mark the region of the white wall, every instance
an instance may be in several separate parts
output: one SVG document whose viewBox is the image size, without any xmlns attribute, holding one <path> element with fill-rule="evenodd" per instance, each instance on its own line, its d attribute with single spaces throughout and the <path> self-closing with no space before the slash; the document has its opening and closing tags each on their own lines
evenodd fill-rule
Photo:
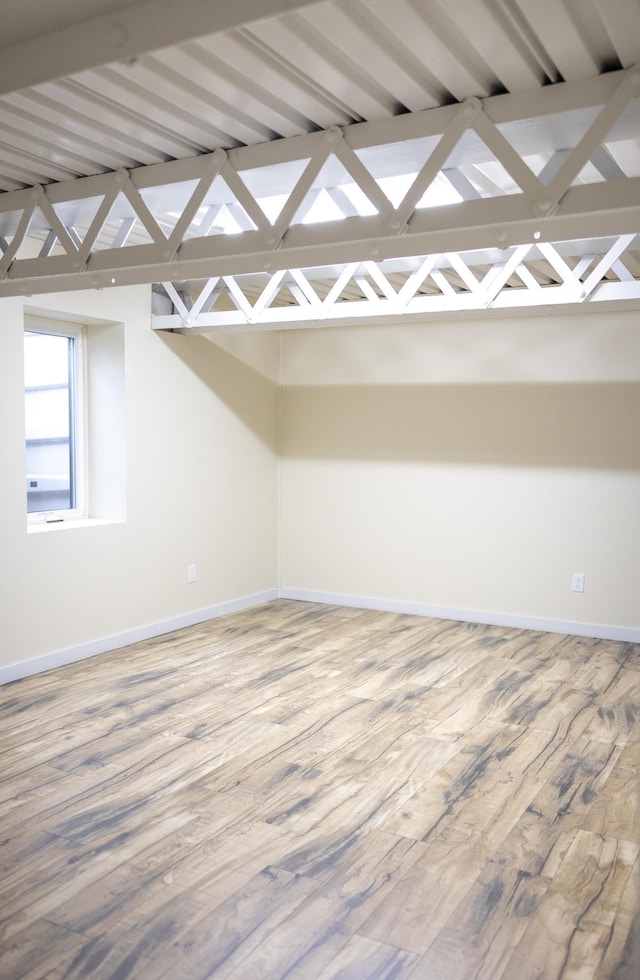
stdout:
<svg viewBox="0 0 640 980">
<path fill-rule="evenodd" d="M 632 313 L 588 314 L 375 328 L 327 329 L 282 335 L 281 587 L 288 590 L 410 603 L 474 613 L 489 620 L 495 615 L 630 628 L 640 628 L 640 315 Z M 571 592 L 571 572 L 585 573 L 585 593 Z"/>
<path fill-rule="evenodd" d="M 125 518 L 100 525 L 26 533 L 22 355 L 23 299 L 0 302 L 0 667 L 71 650 L 190 615 L 228 601 L 281 588 L 475 613 L 488 620 L 497 615 L 638 630 L 640 623 L 640 318 L 637 314 L 558 316 L 379 328 L 361 327 L 220 338 L 219 343 L 150 331 L 147 287 L 37 297 L 28 306 L 123 325 L 120 334 L 101 325 L 95 350 L 124 356 L 124 444 L 109 450 L 112 462 L 122 451 L 126 471 L 124 515 L 117 487 L 95 504 L 108 516 Z M 587 576 L 584 595 L 570 592 L 570 575 L 577 570 Z M 187 564 L 197 563 L 197 583 L 186 583 Z"/>
<path fill-rule="evenodd" d="M 261 338 L 253 354 L 254 363 L 266 362 L 265 372 L 204 339 L 153 333 L 150 328 L 150 292 L 147 286 L 38 297 L 27 302 L 32 307 L 123 324 L 124 381 L 123 460 L 126 470 L 125 519 L 88 527 L 65 525 L 27 534 L 24 465 L 24 404 L 22 362 L 23 300 L 8 299 L 0 301 L 0 461 L 0 667 L 149 626 L 277 586 L 277 478 L 278 386 L 269 376 L 278 341 Z M 97 327 L 102 339 L 94 345 L 96 357 L 115 346 L 103 340 L 110 328 Z M 115 513 L 123 516 L 117 488 L 108 492 Z M 197 582 L 188 585 L 186 571 L 189 563 L 197 565 Z M 94 493 L 95 505 L 109 516 L 109 504 Z M 116 460 L 119 448 L 109 447 L 110 458 Z"/>
</svg>

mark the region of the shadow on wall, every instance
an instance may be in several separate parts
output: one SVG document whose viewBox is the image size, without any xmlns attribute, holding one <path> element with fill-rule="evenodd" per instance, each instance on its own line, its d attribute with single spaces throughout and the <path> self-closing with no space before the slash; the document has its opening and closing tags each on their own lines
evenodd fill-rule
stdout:
<svg viewBox="0 0 640 980">
<path fill-rule="evenodd" d="M 640 383 L 521 383 L 513 384 L 409 385 L 288 387 L 283 390 L 282 454 L 286 456 L 367 459 L 398 459 L 423 461 L 640 470 Z"/>
<path fill-rule="evenodd" d="M 250 428 L 266 446 L 276 453 L 278 444 L 277 386 L 258 371 L 204 338 L 158 331 L 156 334 L 209 389 L 226 404 L 229 409 Z"/>
</svg>

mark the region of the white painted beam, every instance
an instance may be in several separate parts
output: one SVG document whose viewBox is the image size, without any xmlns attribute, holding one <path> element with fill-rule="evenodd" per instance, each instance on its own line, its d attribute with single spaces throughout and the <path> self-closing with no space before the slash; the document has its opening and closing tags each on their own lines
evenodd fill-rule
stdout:
<svg viewBox="0 0 640 980">
<path fill-rule="evenodd" d="M 200 36 L 232 30 L 252 22 L 294 11 L 310 4 L 313 0 L 236 0 L 232 3 L 218 0 L 142 0 L 137 4 L 83 20 L 79 11 L 78 23 L 51 34 L 38 34 L 37 18 L 31 36 L 22 42 L 0 47 L 0 95 L 37 85 L 115 61 L 128 61 L 149 52 L 185 42 Z"/>
<path fill-rule="evenodd" d="M 561 155 L 562 163 L 547 187 L 532 173 L 496 124 L 496 118 L 505 119 L 506 96 L 420 113 L 408 122 L 413 139 L 440 131 L 441 138 L 396 209 L 355 151 L 381 147 L 385 142 L 400 143 L 407 130 L 407 116 L 312 134 L 227 152 L 219 150 L 198 158 L 113 173 L 0 195 L 0 234 L 9 243 L 0 260 L 0 296 L 159 281 L 195 279 L 326 265 L 524 244 L 636 233 L 640 227 L 640 177 L 615 179 L 567 187 L 581 161 L 593 153 L 606 127 L 614 124 L 640 82 L 640 71 L 616 73 L 617 85 L 612 90 L 610 79 L 588 87 L 604 108 L 573 151 Z M 468 130 L 483 138 L 469 141 L 473 152 L 485 153 L 488 145 L 520 186 L 520 192 L 491 197 L 472 196 L 454 205 L 418 209 L 422 194 L 442 170 L 453 172 L 446 162 Z M 339 161 L 377 210 L 375 215 L 351 215 L 343 220 L 301 224 L 300 217 L 319 190 L 336 182 L 334 162 Z M 273 167 L 278 161 L 294 174 L 288 198 L 273 225 L 267 218 L 260 201 L 272 193 Z M 91 196 L 103 199 L 88 230 L 76 240 L 69 234 L 56 209 L 70 210 Z M 44 240 L 53 232 L 66 254 L 50 254 L 45 245 L 38 258 L 20 258 L 27 234 Z M 246 216 L 242 232 L 234 235 L 220 234 L 214 218 L 225 205 Z M 526 111 L 537 118 L 550 103 L 546 88 L 530 94 Z M 172 186 L 197 181 L 189 199 L 171 205 Z M 385 154 L 399 176 L 407 176 L 402 152 Z M 116 247 L 141 230 L 152 240 L 142 245 L 136 237 L 126 249 Z M 227 201 L 215 189 L 216 174 L 225 181 Z M 583 91 L 573 86 L 573 99 L 583 105 Z M 167 211 L 177 213 L 175 227 L 167 226 Z M 566 87 L 560 86 L 562 103 L 566 105 Z M 248 170 L 255 171 L 249 183 L 244 176 Z M 362 140 L 363 130 L 371 142 L 367 147 Z M 523 111 L 521 95 L 514 103 Z"/>
<path fill-rule="evenodd" d="M 351 326 L 358 322 L 395 324 L 405 322 L 424 322 L 425 318 L 433 317 L 438 319 L 465 314 L 493 316 L 510 311 L 538 310 L 564 312 L 596 307 L 600 310 L 637 309 L 640 304 L 640 283 L 602 282 L 587 300 L 577 298 L 575 292 L 563 284 L 536 289 L 537 301 L 533 305 L 529 289 L 502 289 L 490 305 L 481 301 L 479 294 L 453 293 L 417 296 L 400 312 L 397 305 L 388 300 L 378 299 L 374 302 L 365 300 L 338 304 L 319 315 L 318 310 L 308 304 L 303 307 L 277 307 L 268 309 L 258 318 L 251 320 L 238 310 L 221 313 L 211 313 L 201 316 L 193 326 L 186 326 L 179 315 L 151 317 L 154 330 L 170 330 L 186 334 L 273 331 L 325 326 Z"/>
<path fill-rule="evenodd" d="M 0 297 L 186 279 L 200 279 L 218 276 L 362 261 L 497 247 L 537 241 L 555 242 L 634 233 L 640 228 L 640 178 L 571 187 L 552 216 L 542 219 L 533 216 L 526 200 L 517 195 L 461 203 L 454 206 L 417 212 L 404 235 L 389 235 L 384 221 L 379 217 L 352 218 L 341 222 L 293 226 L 276 250 L 268 246 L 260 232 L 187 239 L 174 259 L 166 259 L 162 246 L 156 243 L 113 250 L 98 250 L 91 255 L 82 271 L 75 271 L 73 256 L 56 255 L 45 258 L 13 260 L 13 241 L 0 260 Z M 22 216 L 23 227 L 29 224 L 29 209 Z"/>
<path fill-rule="evenodd" d="M 627 277 L 613 284 L 606 279 L 613 265 L 637 243 L 635 234 L 592 241 L 593 253 L 583 255 L 583 242 L 561 243 L 561 252 L 551 243 L 527 244 L 505 250 L 480 253 L 447 253 L 425 257 L 397 292 L 390 280 L 398 273 L 373 261 L 321 268 L 279 270 L 265 281 L 265 275 L 224 277 L 224 284 L 235 309 L 206 313 L 203 304 L 194 283 L 191 294 L 185 294 L 183 285 L 165 284 L 165 290 L 174 303 L 175 315 L 154 316 L 153 323 L 155 329 L 195 328 L 236 328 L 242 325 L 278 329 L 285 325 L 309 325 L 319 320 L 353 322 L 366 317 L 372 321 L 406 315 L 490 309 L 557 307 L 595 302 L 636 302 L 640 308 L 640 281 Z M 543 257 L 559 279 L 541 285 L 526 266 L 534 267 Z M 294 304 L 275 303 L 281 284 L 286 282 Z M 493 265 L 480 282 L 472 267 L 489 265 Z M 597 258 L 595 267 L 583 284 L 581 277 Z M 216 281 L 209 280 L 201 289 L 207 295 Z M 456 275 L 455 290 L 450 280 L 452 271 Z M 405 268 L 416 264 L 407 260 Z M 326 293 L 322 302 L 318 293 Z"/>
</svg>

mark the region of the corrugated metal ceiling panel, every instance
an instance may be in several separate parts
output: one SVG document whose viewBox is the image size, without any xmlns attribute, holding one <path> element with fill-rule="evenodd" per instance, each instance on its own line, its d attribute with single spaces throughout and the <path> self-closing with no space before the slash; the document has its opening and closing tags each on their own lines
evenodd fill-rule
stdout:
<svg viewBox="0 0 640 980">
<path fill-rule="evenodd" d="M 225 34 L 213 35 L 138 58 L 129 64 L 115 63 L 0 98 L 0 188 L 6 190 L 200 154 L 215 148 L 252 144 L 363 120 L 374 120 L 479 96 L 528 90 L 557 81 L 586 77 L 640 61 L 640 3 L 631 0 L 389 0 L 345 0 L 317 4 Z"/>
</svg>

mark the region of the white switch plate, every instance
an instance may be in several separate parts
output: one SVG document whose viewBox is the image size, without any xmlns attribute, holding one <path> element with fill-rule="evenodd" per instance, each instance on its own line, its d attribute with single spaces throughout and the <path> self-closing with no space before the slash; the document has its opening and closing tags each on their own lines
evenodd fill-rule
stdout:
<svg viewBox="0 0 640 980">
<path fill-rule="evenodd" d="M 572 578 L 572 591 L 577 592 L 584 592 L 584 581 L 585 577 L 583 573 L 573 573 Z"/>
<path fill-rule="evenodd" d="M 196 564 L 189 564 L 187 570 L 187 579 L 188 583 L 194 583 L 196 580 Z"/>
</svg>

